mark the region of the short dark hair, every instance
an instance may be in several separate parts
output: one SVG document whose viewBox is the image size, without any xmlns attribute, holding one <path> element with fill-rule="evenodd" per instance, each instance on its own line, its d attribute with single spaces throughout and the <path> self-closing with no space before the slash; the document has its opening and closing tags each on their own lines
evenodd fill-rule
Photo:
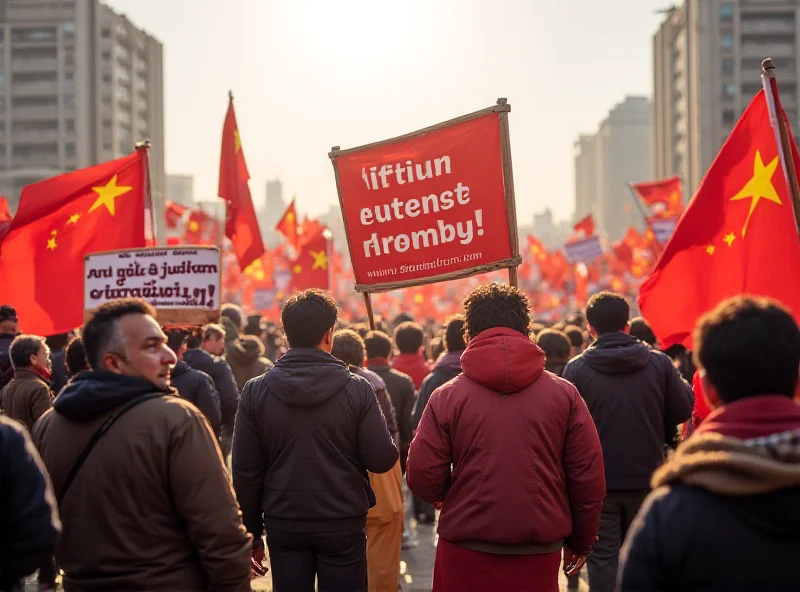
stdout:
<svg viewBox="0 0 800 592">
<path fill-rule="evenodd" d="M 0 305 L 0 322 L 7 321 L 18 321 L 18 317 L 15 308 L 10 305 Z"/>
<path fill-rule="evenodd" d="M 45 339 L 39 336 L 22 334 L 17 336 L 10 344 L 9 354 L 12 365 L 15 369 L 30 367 L 30 356 L 34 356 L 38 354 L 40 348 L 46 345 Z"/>
<path fill-rule="evenodd" d="M 392 327 L 398 327 L 402 324 L 408 322 L 413 322 L 414 320 L 413 316 L 405 312 L 400 312 L 395 318 L 392 322 Z"/>
<path fill-rule="evenodd" d="M 260 315 L 256 314 L 254 315 L 248 315 L 246 324 L 243 330 L 244 335 L 255 336 L 260 337 L 262 333 L 261 323 L 262 319 Z"/>
<path fill-rule="evenodd" d="M 220 315 L 227 318 L 233 322 L 237 328 L 241 328 L 243 323 L 243 316 L 242 309 L 238 305 L 231 303 L 226 303 L 221 306 Z"/>
<path fill-rule="evenodd" d="M 476 287 L 465 298 L 464 303 L 467 335 L 470 339 L 474 338 L 482 332 L 492 328 L 503 327 L 513 329 L 528 337 L 530 318 L 527 297 L 515 287 L 502 284 L 493 283 L 489 285 Z"/>
<path fill-rule="evenodd" d="M 761 395 L 782 395 L 793 398 L 798 381 L 798 369 L 800 365 L 800 329 L 791 314 L 782 304 L 770 299 L 748 296 L 737 296 L 721 303 L 698 321 L 693 336 L 696 364 L 704 371 L 707 378 L 716 389 L 722 402 L 729 403 L 740 399 Z"/>
<path fill-rule="evenodd" d="M 67 344 L 71 336 L 71 333 L 60 333 L 45 337 L 45 340 L 49 348 L 53 351 L 58 351 L 63 349 Z"/>
<path fill-rule="evenodd" d="M 646 319 L 642 317 L 636 317 L 630 321 L 630 334 L 639 340 L 652 346 L 655 346 L 657 340 L 655 335 Z"/>
<path fill-rule="evenodd" d="M 368 359 L 376 358 L 378 357 L 387 358 L 391 355 L 392 349 L 392 341 L 385 333 L 378 331 L 370 331 L 364 338 L 366 353 Z"/>
<path fill-rule="evenodd" d="M 188 333 L 186 330 L 178 328 L 173 328 L 166 331 L 167 339 L 167 345 L 176 355 L 182 347 L 187 341 L 188 337 Z"/>
<path fill-rule="evenodd" d="M 83 345 L 82 337 L 77 336 L 72 338 L 65 348 L 64 361 L 67 371 L 70 377 L 89 368 Z"/>
<path fill-rule="evenodd" d="M 458 314 L 452 317 L 447 321 L 444 336 L 444 344 L 448 352 L 456 352 L 463 351 L 466 347 L 464 336 L 465 321 L 463 315 Z"/>
<path fill-rule="evenodd" d="M 537 336 L 540 332 L 547 328 L 544 324 L 537 322 L 533 322 L 530 326 L 530 332 L 533 336 Z"/>
<path fill-rule="evenodd" d="M 354 331 L 347 329 L 337 331 L 334 335 L 331 355 L 332 355 L 350 366 L 359 367 L 363 366 L 365 351 L 365 345 L 360 335 Z"/>
<path fill-rule="evenodd" d="M 569 325 L 573 325 L 577 326 L 582 329 L 584 329 L 586 320 L 585 315 L 581 312 L 576 312 L 566 315 L 564 321 Z"/>
<path fill-rule="evenodd" d="M 325 334 L 336 326 L 338 312 L 336 304 L 332 297 L 324 291 L 312 289 L 297 293 L 290 297 L 286 302 L 282 311 L 281 316 L 284 332 L 291 348 L 314 348 L 320 345 Z"/>
<path fill-rule="evenodd" d="M 604 291 L 593 295 L 588 302 L 586 310 L 586 316 L 589 323 L 599 335 L 624 331 L 628 324 L 630 313 L 629 305 L 622 295 L 608 291 Z"/>
<path fill-rule="evenodd" d="M 579 326 L 573 325 L 567 325 L 563 330 L 563 334 L 565 334 L 569 340 L 572 347 L 581 348 L 585 343 L 585 338 L 583 330 Z"/>
<path fill-rule="evenodd" d="M 212 324 L 205 325 L 202 329 L 202 339 L 203 341 L 214 338 L 225 338 L 226 334 L 226 330 L 221 324 L 211 323 Z"/>
<path fill-rule="evenodd" d="M 394 335 L 395 342 L 400 353 L 417 353 L 422 346 L 424 341 L 424 332 L 420 325 L 410 321 L 403 323 L 396 328 Z"/>
<path fill-rule="evenodd" d="M 561 362 L 566 363 L 570 358 L 572 344 L 566 334 L 560 331 L 552 329 L 543 329 L 536 337 L 536 343 L 545 353 L 548 359 L 555 362 Z"/>
<path fill-rule="evenodd" d="M 145 300 L 138 298 L 123 298 L 109 301 L 99 306 L 93 311 L 89 320 L 84 326 L 82 334 L 83 345 L 88 363 L 92 369 L 97 370 L 101 368 L 103 355 L 108 351 L 110 346 L 118 347 L 122 346 L 118 341 L 120 337 L 118 327 L 119 320 L 124 316 L 136 314 L 156 317 L 156 310 Z M 122 354 L 121 350 L 114 353 Z"/>
</svg>

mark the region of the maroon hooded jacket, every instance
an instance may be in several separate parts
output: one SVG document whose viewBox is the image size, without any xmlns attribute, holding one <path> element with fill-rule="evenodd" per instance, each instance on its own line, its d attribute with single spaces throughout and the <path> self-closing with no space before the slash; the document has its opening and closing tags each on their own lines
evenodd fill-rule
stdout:
<svg viewBox="0 0 800 592">
<path fill-rule="evenodd" d="M 597 535 L 605 489 L 603 460 L 599 437 L 586 405 L 573 385 L 544 370 L 545 353 L 527 337 L 508 328 L 496 328 L 483 332 L 471 341 L 461 358 L 463 373 L 435 391 L 430 400 L 410 448 L 406 478 L 411 491 L 428 503 L 443 502 L 437 533 L 451 543 L 480 543 L 499 546 L 557 545 L 561 540 L 576 553 L 588 553 Z"/>
</svg>

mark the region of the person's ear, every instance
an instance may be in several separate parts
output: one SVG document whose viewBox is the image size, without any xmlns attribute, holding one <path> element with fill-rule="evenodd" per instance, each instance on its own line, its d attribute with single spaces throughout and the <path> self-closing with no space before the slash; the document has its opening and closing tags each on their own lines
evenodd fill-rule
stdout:
<svg viewBox="0 0 800 592">
<path fill-rule="evenodd" d="M 121 359 L 120 357 L 112 353 L 105 353 L 102 358 L 101 369 L 111 372 L 115 374 L 122 375 L 123 373 L 122 369 L 120 365 Z"/>
<path fill-rule="evenodd" d="M 722 405 L 719 395 L 716 388 L 708 379 L 704 371 L 701 371 L 701 375 L 700 375 L 704 398 L 710 409 L 716 409 Z"/>
<path fill-rule="evenodd" d="M 589 323 L 588 328 L 589 333 L 593 340 L 597 340 L 598 334 L 594 327 L 590 324 Z"/>
</svg>

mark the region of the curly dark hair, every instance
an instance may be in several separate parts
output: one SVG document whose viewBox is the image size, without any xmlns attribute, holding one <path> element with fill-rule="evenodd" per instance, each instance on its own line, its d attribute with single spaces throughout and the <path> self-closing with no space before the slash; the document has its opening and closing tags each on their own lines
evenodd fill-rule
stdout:
<svg viewBox="0 0 800 592">
<path fill-rule="evenodd" d="M 396 328 L 394 335 L 395 342 L 400 353 L 417 353 L 422 346 L 424 341 L 424 332 L 421 326 L 413 322 L 404 322 Z"/>
<path fill-rule="evenodd" d="M 452 317 L 447 321 L 444 336 L 444 344 L 448 352 L 456 352 L 463 351 L 466 347 L 464 336 L 464 331 L 465 323 L 464 316 L 459 314 Z"/>
<path fill-rule="evenodd" d="M 333 329 L 337 321 L 338 311 L 335 301 L 328 293 L 320 290 L 313 289 L 297 293 L 290 297 L 286 302 L 282 311 L 281 316 L 284 332 L 291 348 L 314 348 L 320 345 L 326 333 Z"/>
<path fill-rule="evenodd" d="M 623 331 L 627 327 L 630 314 L 630 308 L 624 296 L 610 291 L 604 291 L 593 295 L 588 302 L 586 310 L 586 317 L 590 325 L 594 328 L 598 335 Z"/>
<path fill-rule="evenodd" d="M 527 297 L 516 287 L 494 283 L 486 286 L 480 286 L 472 290 L 464 300 L 466 327 L 466 332 L 469 339 L 475 338 L 482 332 L 492 328 L 503 327 L 512 329 L 528 336 L 529 332 L 530 318 Z"/>
<path fill-rule="evenodd" d="M 87 362 L 83 345 L 82 337 L 77 336 L 72 338 L 65 348 L 64 361 L 68 375 L 71 377 L 80 372 L 90 368 Z"/>
</svg>

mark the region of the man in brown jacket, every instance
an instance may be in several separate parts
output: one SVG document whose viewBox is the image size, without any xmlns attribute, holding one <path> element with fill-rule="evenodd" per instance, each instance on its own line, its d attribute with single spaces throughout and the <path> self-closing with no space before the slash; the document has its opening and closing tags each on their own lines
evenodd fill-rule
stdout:
<svg viewBox="0 0 800 592">
<path fill-rule="evenodd" d="M 21 423 L 30 430 L 39 417 L 52 406 L 52 395 L 49 382 L 51 373 L 50 351 L 43 338 L 31 335 L 18 335 L 10 345 L 10 356 L 15 375 L 2 391 L 3 408 L 7 416 Z"/>
<path fill-rule="evenodd" d="M 212 431 L 197 408 L 175 395 L 169 385 L 170 371 L 176 360 L 149 304 L 136 298 L 111 301 L 97 308 L 83 330 L 83 344 L 91 370 L 78 374 L 34 427 L 32 435 L 52 479 L 63 522 L 63 532 L 56 558 L 64 573 L 65 591 L 114 590 L 249 591 L 251 538 L 247 534 Z M 118 416 L 88 455 L 68 488 L 68 478 L 91 437 L 114 415 Z M 157 395 L 132 406 L 131 402 L 145 395 Z"/>
</svg>

